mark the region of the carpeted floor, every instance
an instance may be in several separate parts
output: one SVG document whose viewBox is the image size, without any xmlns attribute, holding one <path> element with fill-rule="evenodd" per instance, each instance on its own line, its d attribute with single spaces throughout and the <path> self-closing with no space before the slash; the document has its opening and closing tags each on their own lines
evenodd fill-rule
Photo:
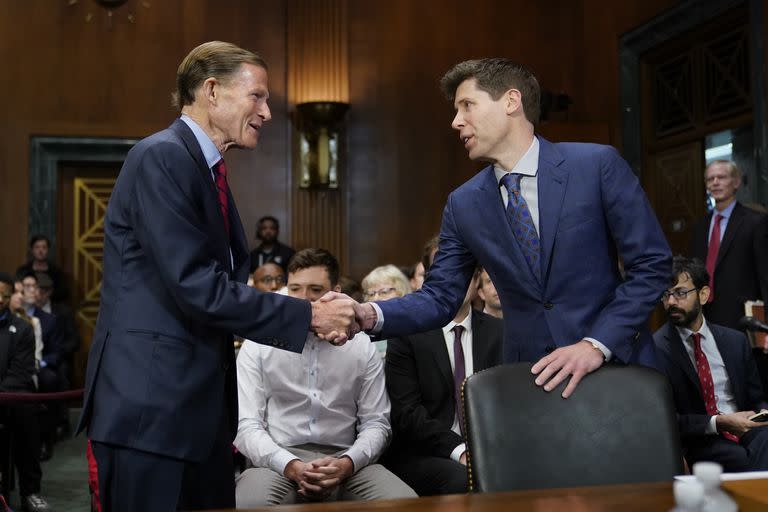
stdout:
<svg viewBox="0 0 768 512">
<path fill-rule="evenodd" d="M 53 458 L 41 464 L 43 473 L 41 494 L 49 503 L 53 512 L 90 512 L 90 497 L 88 487 L 88 470 L 85 456 L 86 446 L 86 439 L 84 435 L 60 441 L 54 446 Z M 12 495 L 10 506 L 16 511 L 20 510 L 17 486 Z M 73 408 L 70 412 L 70 425 L 75 426 L 81 410 Z"/>
</svg>

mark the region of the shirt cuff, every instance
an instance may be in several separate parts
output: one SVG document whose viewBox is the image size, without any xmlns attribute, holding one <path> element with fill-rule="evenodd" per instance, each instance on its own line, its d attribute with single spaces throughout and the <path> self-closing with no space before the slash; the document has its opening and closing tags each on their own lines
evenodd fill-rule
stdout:
<svg viewBox="0 0 768 512">
<path fill-rule="evenodd" d="M 354 445 L 345 452 L 339 455 L 339 457 L 346 456 L 352 460 L 353 464 L 353 473 L 355 473 L 360 469 L 368 465 L 369 459 L 363 454 L 359 448 L 356 449 Z"/>
<path fill-rule="evenodd" d="M 288 464 L 293 460 L 301 459 L 287 450 L 281 449 L 272 456 L 271 461 L 271 469 L 276 472 L 278 472 L 281 476 L 285 476 L 285 470 Z"/>
<path fill-rule="evenodd" d="M 705 429 L 705 434 L 712 434 L 717 435 L 716 416 L 711 416 L 709 421 Z"/>
<path fill-rule="evenodd" d="M 377 318 L 376 322 L 370 331 L 372 334 L 376 334 L 380 332 L 383 326 L 384 320 L 382 311 L 379 305 L 372 301 L 371 304 L 375 312 L 376 312 Z"/>
<path fill-rule="evenodd" d="M 594 344 L 593 345 L 603 353 L 606 362 L 611 360 L 612 354 L 611 350 L 607 348 L 604 344 L 593 338 L 586 337 L 582 338 Z"/>
<path fill-rule="evenodd" d="M 459 445 L 451 452 L 450 457 L 453 461 L 460 462 L 460 458 L 462 454 L 466 451 L 466 443 L 462 443 Z"/>
</svg>

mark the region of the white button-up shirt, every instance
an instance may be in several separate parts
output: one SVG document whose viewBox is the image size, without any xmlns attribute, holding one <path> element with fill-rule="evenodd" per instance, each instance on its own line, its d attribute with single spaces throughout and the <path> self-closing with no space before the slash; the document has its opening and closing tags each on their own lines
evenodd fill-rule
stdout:
<svg viewBox="0 0 768 512">
<path fill-rule="evenodd" d="M 234 445 L 258 467 L 266 467 L 282 475 L 287 464 L 296 457 L 284 448 L 310 443 L 347 449 L 344 454 L 350 457 L 357 471 L 373 462 L 381 455 L 391 437 L 390 404 L 386 389 L 382 360 L 367 335 L 360 333 L 341 347 L 336 347 L 310 333 L 301 354 L 275 349 L 246 340 L 239 352 L 237 362 L 239 409 L 238 430 Z"/>
</svg>

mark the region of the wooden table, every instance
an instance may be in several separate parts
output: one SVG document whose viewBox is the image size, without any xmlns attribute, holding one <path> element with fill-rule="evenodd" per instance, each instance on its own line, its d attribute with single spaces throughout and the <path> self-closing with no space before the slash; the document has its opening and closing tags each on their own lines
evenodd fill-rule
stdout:
<svg viewBox="0 0 768 512">
<path fill-rule="evenodd" d="M 505 493 L 454 495 L 413 499 L 387 500 L 367 502 L 340 502 L 294 505 L 248 510 L 263 512 L 363 512 L 387 512 L 391 511 L 414 512 L 648 512 L 667 512 L 675 506 L 671 483 L 656 483 L 524 491 Z M 726 482 L 722 486 L 732 495 L 739 505 L 740 512 L 763 512 L 768 510 L 768 479 Z M 222 510 L 210 512 L 232 512 Z"/>
</svg>

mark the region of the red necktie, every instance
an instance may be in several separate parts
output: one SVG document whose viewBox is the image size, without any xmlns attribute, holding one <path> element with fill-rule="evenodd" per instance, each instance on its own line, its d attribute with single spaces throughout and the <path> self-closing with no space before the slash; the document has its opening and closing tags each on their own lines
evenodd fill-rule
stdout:
<svg viewBox="0 0 768 512">
<path fill-rule="evenodd" d="M 691 336 L 694 342 L 694 356 L 696 364 L 696 369 L 699 379 L 705 404 L 707 414 L 714 416 L 718 414 L 718 410 L 715 399 L 713 379 L 708 361 L 701 347 L 701 334 L 694 332 Z M 729 432 L 722 432 L 721 435 L 725 438 L 738 443 L 739 441 L 738 437 Z"/>
<path fill-rule="evenodd" d="M 724 217 L 717 213 L 709 242 L 706 260 L 706 268 L 710 278 L 709 284 L 710 290 L 710 294 L 708 302 L 712 302 L 714 299 L 714 272 L 720 245 L 721 233 L 720 223 Z"/>
<path fill-rule="evenodd" d="M 230 224 L 228 212 L 229 211 L 228 198 L 228 194 L 229 190 L 227 180 L 227 171 L 224 159 L 221 159 L 213 168 L 215 176 L 215 182 L 217 190 L 219 204 L 223 218 L 228 239 L 230 238 Z"/>
<path fill-rule="evenodd" d="M 454 340 L 454 375 L 455 397 L 456 413 L 459 420 L 460 430 L 463 436 L 465 432 L 464 417 L 461 399 L 461 389 L 466 376 L 465 371 L 465 360 L 463 348 L 461 341 L 464 326 L 457 325 L 452 329 L 455 335 Z"/>
</svg>

